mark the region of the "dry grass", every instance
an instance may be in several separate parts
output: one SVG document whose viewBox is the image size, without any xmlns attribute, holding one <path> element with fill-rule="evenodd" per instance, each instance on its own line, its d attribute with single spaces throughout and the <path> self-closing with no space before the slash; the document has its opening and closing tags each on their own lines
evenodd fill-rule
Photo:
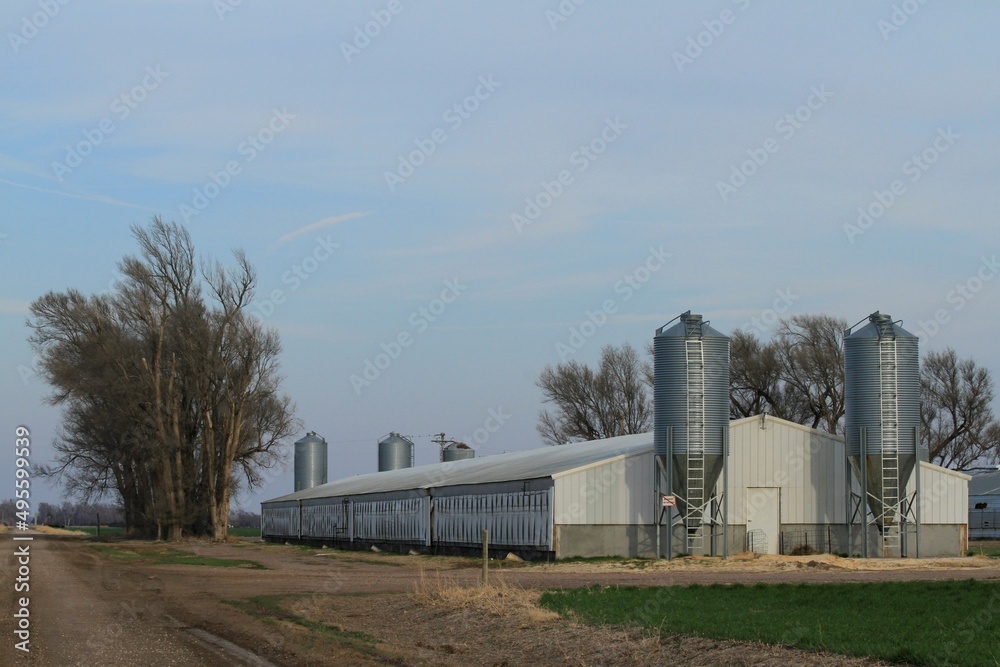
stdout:
<svg viewBox="0 0 1000 667">
<path fill-rule="evenodd" d="M 434 578 L 430 578 L 422 570 L 419 579 L 414 585 L 413 600 L 419 604 L 451 610 L 475 610 L 499 617 L 520 617 L 532 623 L 541 623 L 557 620 L 560 615 L 537 606 L 541 593 L 508 583 L 502 575 L 494 575 L 489 585 L 463 585 L 454 581 L 442 580 L 439 571 Z"/>
<path fill-rule="evenodd" d="M 88 535 L 84 532 L 42 525 L 34 526 L 34 529 L 45 534 L 58 535 Z"/>
<path fill-rule="evenodd" d="M 845 558 L 830 554 L 818 554 L 802 556 L 768 555 L 743 553 L 732 555 L 727 562 L 719 557 L 698 556 L 677 558 L 671 561 L 649 561 L 641 570 L 652 575 L 677 572 L 757 573 L 791 571 L 807 569 L 857 571 L 918 571 L 972 569 L 999 569 L 1000 565 L 995 559 L 977 557 L 905 558 Z M 606 562 L 579 562 L 540 564 L 532 568 L 538 572 L 580 573 L 608 573 L 628 571 L 635 571 L 634 563 L 627 561 L 610 561 Z"/>
</svg>

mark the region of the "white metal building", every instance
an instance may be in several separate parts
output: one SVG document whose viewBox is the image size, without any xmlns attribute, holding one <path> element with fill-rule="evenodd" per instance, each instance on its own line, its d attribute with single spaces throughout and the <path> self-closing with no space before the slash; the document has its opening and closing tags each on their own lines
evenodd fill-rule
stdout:
<svg viewBox="0 0 1000 667">
<path fill-rule="evenodd" d="M 653 437 L 650 433 L 357 476 L 262 502 L 262 534 L 266 539 L 297 540 L 354 548 L 380 547 L 445 552 L 477 549 L 484 529 L 489 529 L 491 546 L 498 552 L 512 551 L 529 557 L 618 556 L 655 556 L 657 522 L 660 508 L 654 485 Z M 861 524 L 856 525 L 849 545 L 847 480 L 859 491 L 848 466 L 843 438 L 771 417 L 754 417 L 730 422 L 728 488 L 728 543 L 730 554 L 750 548 L 771 553 L 815 550 L 849 554 L 859 552 Z M 925 463 L 920 463 L 921 556 L 961 555 L 966 547 L 969 476 Z M 908 554 L 915 555 L 915 536 L 911 536 Z M 716 552 L 721 552 L 721 528 L 716 537 Z"/>
<path fill-rule="evenodd" d="M 1000 471 L 978 474 L 973 476 L 969 483 L 969 533 L 971 539 L 1000 539 Z"/>
</svg>

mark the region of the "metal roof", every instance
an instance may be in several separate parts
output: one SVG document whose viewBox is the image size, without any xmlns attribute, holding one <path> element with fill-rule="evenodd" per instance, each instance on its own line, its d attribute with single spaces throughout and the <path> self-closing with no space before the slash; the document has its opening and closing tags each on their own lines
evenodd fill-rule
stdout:
<svg viewBox="0 0 1000 667">
<path fill-rule="evenodd" d="M 551 477 L 617 457 L 653 451 L 653 436 L 652 432 L 557 446 L 548 446 L 530 450 L 358 475 L 267 500 L 261 504 L 290 501 L 474 484 L 505 482 Z M 969 495 L 985 495 L 1000 492 L 1000 472 L 980 475 L 973 477 L 921 461 L 921 466 L 928 467 L 970 480 Z M 834 441 L 844 442 L 843 435 L 834 435 L 768 415 L 763 419 L 784 428 L 800 429 Z M 761 415 L 729 421 L 730 429 L 751 422 L 760 423 Z"/>
<path fill-rule="evenodd" d="M 640 453 L 645 450 L 652 451 L 653 443 L 652 432 L 586 442 L 546 447 L 530 450 L 449 462 L 432 464 L 389 471 L 358 475 L 268 500 L 262 504 L 278 502 L 449 486 L 513 481 L 544 478 L 618 456 Z"/>
<path fill-rule="evenodd" d="M 969 487 L 968 492 L 970 496 L 995 495 L 1000 495 L 1000 471 L 996 472 L 986 473 L 973 476 L 969 482 Z"/>
</svg>

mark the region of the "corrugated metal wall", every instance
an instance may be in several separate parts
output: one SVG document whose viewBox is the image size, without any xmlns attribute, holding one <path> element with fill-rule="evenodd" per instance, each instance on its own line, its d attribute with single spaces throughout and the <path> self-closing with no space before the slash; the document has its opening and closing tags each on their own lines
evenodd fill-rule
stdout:
<svg viewBox="0 0 1000 667">
<path fill-rule="evenodd" d="M 320 504 L 310 500 L 308 505 L 304 501 L 302 508 L 302 531 L 304 535 L 333 538 L 347 538 L 349 534 L 350 509 L 349 505 L 341 500 L 340 502 L 326 503 Z"/>
<path fill-rule="evenodd" d="M 298 502 L 292 502 L 271 504 L 262 508 L 262 535 L 285 537 L 295 537 L 299 536 L 300 516 Z"/>
<path fill-rule="evenodd" d="M 732 425 L 730 432 L 729 483 L 729 524 L 746 524 L 747 487 L 780 487 L 780 521 L 784 524 L 813 524 L 846 523 L 846 466 L 844 444 L 841 440 L 804 428 L 769 420 L 754 420 Z"/>
<path fill-rule="evenodd" d="M 525 547 L 549 549 L 551 526 L 550 495 L 548 491 L 531 491 L 527 492 L 453 496 L 433 499 L 433 540 L 434 544 L 459 545 L 474 545 L 481 542 L 481 530 L 488 530 L 490 543 L 497 546 Z"/>
<path fill-rule="evenodd" d="M 968 484 L 967 475 L 937 468 L 921 462 L 920 467 L 920 494 L 921 524 L 967 524 L 969 515 Z M 915 482 L 912 478 L 906 489 L 908 495 L 914 492 Z"/>
<path fill-rule="evenodd" d="M 551 489 L 509 492 L 455 493 L 451 488 L 452 495 L 442 497 L 414 496 L 377 499 L 367 496 L 361 499 L 337 497 L 304 501 L 301 510 L 302 538 L 352 540 L 433 546 L 438 545 L 475 547 L 481 544 L 483 528 L 489 531 L 491 544 L 500 547 L 551 550 L 552 530 Z M 262 506 L 262 536 L 295 537 L 299 535 L 299 509 L 296 502 L 266 504 Z"/>
<path fill-rule="evenodd" d="M 846 524 L 845 481 L 848 475 L 856 494 L 859 488 L 844 458 L 845 446 L 843 440 L 818 432 L 765 419 L 763 430 L 759 419 L 732 426 L 730 433 L 729 487 L 730 491 L 729 524 L 746 524 L 746 487 L 780 487 L 780 523 L 785 524 Z M 968 515 L 967 480 L 965 475 L 921 462 L 921 522 L 925 524 L 966 524 Z M 912 475 L 906 490 L 908 496 L 914 493 L 916 480 Z"/>
<path fill-rule="evenodd" d="M 650 452 L 612 460 L 567 473 L 554 476 L 555 523 L 562 525 L 570 524 L 585 525 L 603 524 L 607 525 L 650 524 L 656 519 L 653 514 L 654 496 L 654 460 Z"/>
<path fill-rule="evenodd" d="M 359 502 L 353 503 L 353 539 L 367 541 L 378 541 L 426 544 L 428 532 L 427 502 L 429 497 Z"/>
</svg>

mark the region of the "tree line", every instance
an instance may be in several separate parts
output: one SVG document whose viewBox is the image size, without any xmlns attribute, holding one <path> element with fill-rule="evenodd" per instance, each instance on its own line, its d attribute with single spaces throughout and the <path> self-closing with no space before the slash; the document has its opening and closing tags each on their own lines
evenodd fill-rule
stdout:
<svg viewBox="0 0 1000 667">
<path fill-rule="evenodd" d="M 737 330 L 731 336 L 730 383 L 730 414 L 732 419 L 767 414 L 835 434 L 842 433 L 845 409 L 844 388 L 843 332 L 848 328 L 846 320 L 822 314 L 794 316 L 780 320 L 772 338 L 764 341 L 751 331 Z M 596 369 L 574 360 L 544 368 L 537 383 L 549 408 L 541 410 L 536 428 L 546 444 L 552 445 L 651 431 L 653 423 L 652 392 L 653 381 L 652 344 L 648 345 L 645 361 L 630 344 L 604 347 Z M 967 469 L 977 465 L 1000 462 L 1000 423 L 995 419 L 991 406 L 995 393 L 991 373 L 970 358 L 961 359 L 952 348 L 924 354 L 921 365 L 921 445 L 931 462 L 954 469 Z"/>
<path fill-rule="evenodd" d="M 131 533 L 175 541 L 185 534 L 225 539 L 232 495 L 242 487 L 260 485 L 262 470 L 276 463 L 282 442 L 299 430 L 289 398 L 281 393 L 278 369 L 279 337 L 248 314 L 256 284 L 255 271 L 241 251 L 234 251 L 235 266 L 199 259 L 186 228 L 154 218 L 149 227 L 131 227 L 140 252 L 126 257 L 117 265 L 121 276 L 110 293 L 86 296 L 76 289 L 48 293 L 31 303 L 30 340 L 39 357 L 40 372 L 53 389 L 50 402 L 63 408 L 63 419 L 54 444 L 57 454 L 55 463 L 37 472 L 63 479 L 65 491 L 86 501 L 112 495 L 121 501 L 124 524 Z"/>
<path fill-rule="evenodd" d="M 125 527 L 124 513 L 120 505 L 109 503 L 97 503 L 64 501 L 60 504 L 43 502 L 39 503 L 34 514 L 34 523 L 38 525 L 63 526 L 108 526 Z M 233 527 L 260 527 L 260 514 L 239 508 L 229 510 L 229 525 Z M 0 501 L 0 525 L 14 525 L 16 518 L 16 501 L 11 499 Z"/>
</svg>

